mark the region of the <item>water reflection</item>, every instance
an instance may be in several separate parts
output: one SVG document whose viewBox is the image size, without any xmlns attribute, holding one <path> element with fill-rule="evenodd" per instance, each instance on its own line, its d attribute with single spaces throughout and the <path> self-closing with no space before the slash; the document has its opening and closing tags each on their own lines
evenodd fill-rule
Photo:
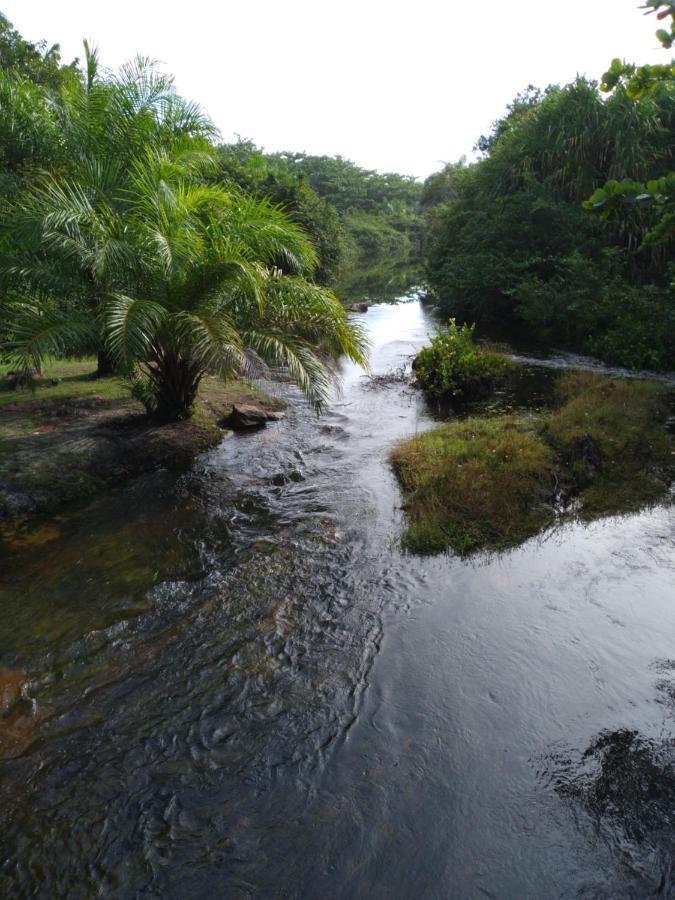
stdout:
<svg viewBox="0 0 675 900">
<path fill-rule="evenodd" d="M 675 873 L 673 869 L 675 845 L 675 738 L 666 723 L 657 737 L 647 737 L 635 729 L 625 728 L 601 731 L 581 754 L 573 749 L 553 755 L 544 766 L 559 796 L 571 802 L 573 810 L 585 813 L 588 822 L 580 821 L 581 829 L 590 828 L 595 839 L 603 842 L 631 875 L 634 890 L 641 896 L 670 895 L 675 889 Z M 675 712 L 675 662 L 666 659 L 653 667 L 667 675 L 657 682 L 657 700 L 664 705 L 671 717 Z"/>
<path fill-rule="evenodd" d="M 336 293 L 344 302 L 390 303 L 395 303 L 402 297 L 408 296 L 422 281 L 421 270 L 407 263 L 396 262 L 353 271 L 336 287 Z"/>
</svg>

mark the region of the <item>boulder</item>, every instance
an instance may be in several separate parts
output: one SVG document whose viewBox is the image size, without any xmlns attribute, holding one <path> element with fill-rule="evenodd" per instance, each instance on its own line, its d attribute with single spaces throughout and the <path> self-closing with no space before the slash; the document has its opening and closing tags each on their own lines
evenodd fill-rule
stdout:
<svg viewBox="0 0 675 900">
<path fill-rule="evenodd" d="M 275 421 L 283 417 L 281 413 L 267 412 L 262 408 L 252 404 L 233 404 L 232 411 L 222 422 L 223 425 L 234 430 L 247 430 L 262 427 L 269 421 Z"/>
</svg>

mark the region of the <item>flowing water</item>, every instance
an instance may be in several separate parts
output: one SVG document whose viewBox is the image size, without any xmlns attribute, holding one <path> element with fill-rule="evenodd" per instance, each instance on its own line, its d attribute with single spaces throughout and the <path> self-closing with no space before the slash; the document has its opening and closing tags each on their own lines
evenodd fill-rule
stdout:
<svg viewBox="0 0 675 900">
<path fill-rule="evenodd" d="M 318 421 L 290 390 L 286 418 L 259 433 L 228 437 L 181 478 L 159 472 L 28 534 L 4 559 L 0 576 L 0 695 L 9 711 L 0 722 L 0 896 L 56 897 L 528 898 L 673 896 L 675 889 L 675 508 L 670 505 L 589 525 L 569 524 L 504 555 L 467 560 L 406 556 L 398 548 L 401 498 L 386 455 L 395 441 L 434 424 L 422 398 L 399 380 L 379 385 L 345 364 L 341 393 Z M 434 325 L 418 300 L 372 307 L 363 320 L 372 338 L 374 374 L 393 372 L 408 362 Z"/>
</svg>

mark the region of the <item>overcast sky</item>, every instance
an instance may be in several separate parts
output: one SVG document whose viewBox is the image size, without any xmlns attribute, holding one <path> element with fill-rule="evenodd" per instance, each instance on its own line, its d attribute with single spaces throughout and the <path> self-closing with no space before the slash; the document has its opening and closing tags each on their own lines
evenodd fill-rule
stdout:
<svg viewBox="0 0 675 900">
<path fill-rule="evenodd" d="M 578 72 L 598 79 L 614 55 L 638 62 L 669 60 L 653 35 L 659 23 L 638 9 L 639 0 L 482 0 L 406 0 L 193 0 L 181 3 L 161 0 L 0 0 L 0 8 L 27 39 L 60 43 L 65 61 L 80 55 L 83 36 L 98 44 L 103 63 L 112 68 L 138 53 L 160 60 L 175 77 L 179 92 L 203 105 L 228 141 L 238 133 L 271 151 L 288 149 L 320 154 L 340 154 L 365 167 L 423 177 L 470 152 L 478 136 L 486 132 L 515 94 L 530 83 L 540 86 L 571 81 Z"/>
</svg>

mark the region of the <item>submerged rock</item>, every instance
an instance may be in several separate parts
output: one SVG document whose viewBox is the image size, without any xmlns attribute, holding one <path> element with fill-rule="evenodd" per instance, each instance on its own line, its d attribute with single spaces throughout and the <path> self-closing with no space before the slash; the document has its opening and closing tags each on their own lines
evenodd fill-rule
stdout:
<svg viewBox="0 0 675 900">
<path fill-rule="evenodd" d="M 30 514 L 35 512 L 38 506 L 37 502 L 29 495 L 16 486 L 8 482 L 0 480 L 0 520 L 4 518 L 12 518 Z"/>
<path fill-rule="evenodd" d="M 234 404 L 230 415 L 223 419 L 221 424 L 225 427 L 231 428 L 234 430 L 245 430 L 262 427 L 269 421 L 275 421 L 283 417 L 282 413 L 269 412 L 259 407 L 252 404 Z"/>
<path fill-rule="evenodd" d="M 303 474 L 297 470 L 293 470 L 287 473 L 281 472 L 275 474 L 272 479 L 272 484 L 276 486 L 282 486 L 290 482 L 294 482 L 297 483 L 305 480 Z"/>
</svg>

